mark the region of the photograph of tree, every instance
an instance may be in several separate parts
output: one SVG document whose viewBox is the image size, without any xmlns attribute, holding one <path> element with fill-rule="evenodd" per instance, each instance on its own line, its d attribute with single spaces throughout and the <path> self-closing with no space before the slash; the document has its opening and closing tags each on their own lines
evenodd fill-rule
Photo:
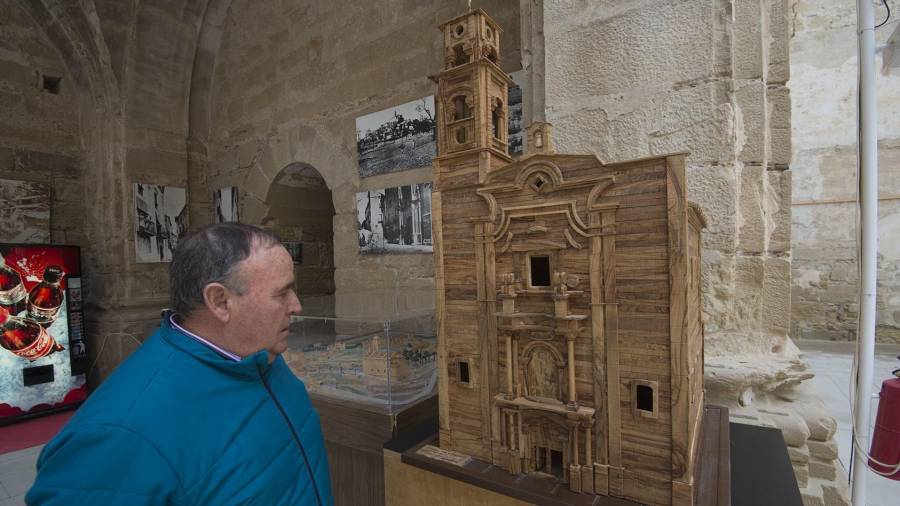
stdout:
<svg viewBox="0 0 900 506">
<path fill-rule="evenodd" d="M 356 125 L 358 168 L 360 177 L 366 177 L 430 165 L 436 154 L 435 107 L 433 95 L 357 118 Z"/>
<path fill-rule="evenodd" d="M 431 207 L 431 197 L 432 183 L 428 182 L 356 193 L 359 251 L 364 254 L 432 252 Z"/>
<path fill-rule="evenodd" d="M 0 226 L 0 241 L 14 243 L 50 243 L 50 188 L 44 184 L 28 181 L 0 179 Z"/>
</svg>

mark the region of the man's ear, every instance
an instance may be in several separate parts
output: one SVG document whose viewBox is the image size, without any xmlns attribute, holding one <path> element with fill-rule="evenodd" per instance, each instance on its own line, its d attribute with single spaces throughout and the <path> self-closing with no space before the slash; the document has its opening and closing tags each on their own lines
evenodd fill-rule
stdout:
<svg viewBox="0 0 900 506">
<path fill-rule="evenodd" d="M 229 291 L 223 284 L 214 282 L 206 285 L 202 291 L 205 306 L 216 319 L 223 323 L 227 323 L 230 319 L 230 311 L 228 302 L 231 295 Z"/>
</svg>

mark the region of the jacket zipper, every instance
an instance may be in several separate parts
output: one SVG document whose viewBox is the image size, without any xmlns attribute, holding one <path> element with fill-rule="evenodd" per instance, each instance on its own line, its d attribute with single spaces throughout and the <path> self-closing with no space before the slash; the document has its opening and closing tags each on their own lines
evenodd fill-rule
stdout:
<svg viewBox="0 0 900 506">
<path fill-rule="evenodd" d="M 318 506 L 322 506 L 322 503 L 317 484 L 305 449 L 294 427 L 289 418 L 268 384 L 261 371 L 259 371 L 261 381 L 270 397 L 273 401 L 289 428 L 293 438 L 301 452 L 303 458 L 316 496 Z"/>
</svg>

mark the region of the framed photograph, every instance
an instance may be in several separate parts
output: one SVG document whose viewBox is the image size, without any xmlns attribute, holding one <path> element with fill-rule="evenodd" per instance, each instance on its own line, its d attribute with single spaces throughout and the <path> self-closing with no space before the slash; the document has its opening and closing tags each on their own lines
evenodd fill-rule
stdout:
<svg viewBox="0 0 900 506">
<path fill-rule="evenodd" d="M 432 183 L 428 182 L 356 193 L 359 251 L 364 254 L 432 252 L 431 201 Z"/>
<path fill-rule="evenodd" d="M 435 107 L 433 95 L 360 117 L 356 119 L 358 170 L 360 178 L 431 165 L 436 153 Z"/>
<path fill-rule="evenodd" d="M 0 208 L 0 241 L 15 243 L 45 244 L 50 242 L 50 190 L 49 186 L 39 183 L 27 181 L 0 179 Z"/>
<path fill-rule="evenodd" d="M 282 245 L 286 248 L 292 259 L 295 265 L 299 265 L 303 263 L 303 244 L 300 242 L 290 241 L 292 242 L 282 242 Z"/>
<path fill-rule="evenodd" d="M 509 110 L 508 115 L 508 147 L 509 155 L 515 157 L 520 156 L 524 153 L 523 96 L 523 88 L 525 73 L 524 71 L 518 71 L 508 75 L 515 83 L 508 88 L 508 104 Z"/>
<path fill-rule="evenodd" d="M 215 223 L 239 222 L 238 199 L 238 188 L 233 187 L 224 187 L 213 192 L 214 212 Z"/>
<path fill-rule="evenodd" d="M 186 192 L 184 188 L 135 183 L 134 188 L 135 222 L 135 241 L 136 259 L 138 263 L 170 262 L 179 239 L 187 230 Z"/>
</svg>

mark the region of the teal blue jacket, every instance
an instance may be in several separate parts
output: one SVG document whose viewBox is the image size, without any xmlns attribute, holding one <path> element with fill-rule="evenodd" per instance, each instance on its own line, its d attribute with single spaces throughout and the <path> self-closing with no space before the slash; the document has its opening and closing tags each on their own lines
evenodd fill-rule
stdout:
<svg viewBox="0 0 900 506">
<path fill-rule="evenodd" d="M 235 362 L 177 330 L 165 318 L 160 328 L 91 395 L 60 433 L 45 446 L 39 458 L 37 479 L 25 498 L 27 505 L 265 505 L 333 506 L 327 458 L 320 423 L 305 388 L 280 356 L 270 364 L 265 350 Z"/>
</svg>

